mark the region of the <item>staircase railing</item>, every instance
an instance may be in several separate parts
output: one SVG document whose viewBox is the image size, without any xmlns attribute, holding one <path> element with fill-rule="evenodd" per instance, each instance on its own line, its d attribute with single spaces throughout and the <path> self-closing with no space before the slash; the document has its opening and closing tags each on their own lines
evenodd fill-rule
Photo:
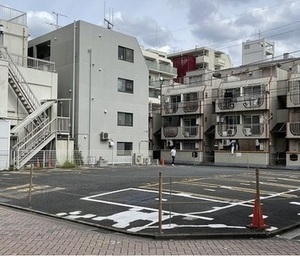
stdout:
<svg viewBox="0 0 300 256">
<path fill-rule="evenodd" d="M 20 71 L 5 47 L 1 47 L 0 50 L 1 54 L 1 58 L 8 60 L 9 70 L 9 79 L 12 79 L 13 83 L 10 83 L 20 100 L 22 96 L 25 100 L 21 101 L 28 112 L 28 113 L 32 113 L 35 110 L 40 106 L 40 104 L 32 92 L 27 82 Z M 26 107 L 29 106 L 30 108 Z M 12 86 L 14 85 L 15 87 Z"/>
<path fill-rule="evenodd" d="M 16 144 L 13 148 L 14 153 L 15 151 L 13 162 L 16 169 L 19 169 L 25 165 L 32 157 L 52 140 L 55 138 L 56 132 L 56 118 L 51 120 L 47 117 L 43 122 L 36 127 Z"/>
</svg>

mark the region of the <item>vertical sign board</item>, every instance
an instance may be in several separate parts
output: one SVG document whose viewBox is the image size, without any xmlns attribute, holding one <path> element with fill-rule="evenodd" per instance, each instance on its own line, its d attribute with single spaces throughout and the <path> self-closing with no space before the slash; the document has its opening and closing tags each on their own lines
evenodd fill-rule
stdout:
<svg viewBox="0 0 300 256">
<path fill-rule="evenodd" d="M 1 120 L 0 118 L 0 170 L 8 170 L 9 168 L 9 162 L 10 144 L 10 122 L 6 120 Z"/>
</svg>

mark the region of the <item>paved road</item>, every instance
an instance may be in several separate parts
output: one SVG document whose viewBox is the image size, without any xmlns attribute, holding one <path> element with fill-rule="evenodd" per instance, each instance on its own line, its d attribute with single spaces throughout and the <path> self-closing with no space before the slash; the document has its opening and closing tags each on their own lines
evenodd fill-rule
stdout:
<svg viewBox="0 0 300 256">
<path fill-rule="evenodd" d="M 170 236 L 219 236 L 252 236 L 276 233 L 286 228 L 300 223 L 300 172 L 283 170 L 260 170 L 260 192 L 263 205 L 263 220 L 269 227 L 264 231 L 249 229 L 245 226 L 253 222 L 252 212 L 256 189 L 255 178 L 255 170 L 236 168 L 193 166 L 158 167 L 112 167 L 97 169 L 69 170 L 44 170 L 34 171 L 31 204 L 32 209 L 68 219 L 84 222 L 99 226 L 132 233 L 158 235 L 158 173 L 163 172 L 163 236 Z M 29 204 L 28 200 L 29 172 L 0 172 L 0 179 L 1 185 L 0 192 L 0 202 L 27 208 Z"/>
<path fill-rule="evenodd" d="M 72 223 L 65 220 L 55 219 L 6 207 L 0 206 L 0 255 L 23 255 L 27 254 L 32 255 L 90 255 L 299 255 L 300 249 L 300 241 L 281 239 L 277 238 L 259 239 L 215 239 L 209 240 L 205 239 L 199 240 L 195 239 L 189 240 L 156 240 L 110 232 L 84 225 Z"/>
</svg>

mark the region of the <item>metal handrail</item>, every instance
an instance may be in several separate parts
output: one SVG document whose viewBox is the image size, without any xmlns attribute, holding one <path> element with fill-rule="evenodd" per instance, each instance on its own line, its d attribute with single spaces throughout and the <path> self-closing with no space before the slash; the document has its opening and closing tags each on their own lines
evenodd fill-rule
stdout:
<svg viewBox="0 0 300 256">
<path fill-rule="evenodd" d="M 18 88 L 22 93 L 25 98 L 27 99 L 27 103 L 31 106 L 32 110 L 36 110 L 40 105 L 40 104 L 32 92 L 28 84 L 10 55 L 5 47 L 1 47 L 3 48 L 0 48 L 1 53 L 1 57 L 4 57 L 4 59 L 8 60 L 9 67 L 9 71 L 10 71 L 12 75 L 12 79 L 15 81 Z"/>
</svg>

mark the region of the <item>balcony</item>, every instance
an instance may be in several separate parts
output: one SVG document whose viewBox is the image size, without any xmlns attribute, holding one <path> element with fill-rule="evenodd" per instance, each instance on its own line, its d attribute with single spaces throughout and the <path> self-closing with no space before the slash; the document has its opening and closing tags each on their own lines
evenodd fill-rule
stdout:
<svg viewBox="0 0 300 256">
<path fill-rule="evenodd" d="M 215 58 L 214 63 L 215 66 L 224 66 L 225 65 L 225 61 L 223 59 L 219 58 Z"/>
<path fill-rule="evenodd" d="M 269 133 L 267 128 L 268 124 L 242 124 L 232 125 L 222 124 L 220 125 L 216 125 L 215 136 L 216 139 L 244 139 L 246 138 L 263 139 L 269 138 Z"/>
<path fill-rule="evenodd" d="M 298 90 L 293 90 L 288 92 L 287 95 L 287 108 L 299 107 L 300 105 L 300 90 L 296 89 Z"/>
<path fill-rule="evenodd" d="M 288 122 L 287 125 L 287 138 L 300 138 L 300 122 Z"/>
<path fill-rule="evenodd" d="M 217 108 L 216 109 L 216 113 L 228 112 L 233 111 L 237 111 L 258 110 L 266 110 L 267 106 L 265 98 L 267 96 L 265 96 L 261 94 L 254 97 L 248 97 L 242 96 L 234 98 L 228 98 L 222 97 L 224 98 L 218 98 L 216 101 Z"/>
<path fill-rule="evenodd" d="M 165 115 L 184 115 L 189 114 L 202 113 L 203 109 L 201 107 L 199 100 L 195 101 L 177 102 L 173 103 L 165 102 L 163 106 L 163 110 L 162 114 Z"/>
<path fill-rule="evenodd" d="M 146 60 L 146 63 L 149 69 L 150 70 L 159 73 L 164 73 L 164 74 L 173 76 L 177 75 L 177 68 L 175 68 L 169 65 L 161 64 L 157 63 L 152 61 Z"/>
<path fill-rule="evenodd" d="M 202 133 L 202 127 L 198 126 L 181 126 L 177 127 L 165 126 L 167 127 L 163 127 L 162 138 L 163 139 L 174 139 L 178 140 L 193 139 L 193 140 L 197 139 L 201 139 L 203 138 Z"/>
<path fill-rule="evenodd" d="M 207 63 L 211 62 L 210 61 L 210 58 L 207 56 L 200 56 L 196 57 L 196 64 Z"/>
</svg>

